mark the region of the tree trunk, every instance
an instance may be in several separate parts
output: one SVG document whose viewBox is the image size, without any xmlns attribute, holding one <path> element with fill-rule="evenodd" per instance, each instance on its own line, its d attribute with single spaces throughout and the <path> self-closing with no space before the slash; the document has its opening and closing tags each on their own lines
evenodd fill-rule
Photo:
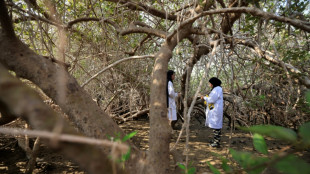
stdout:
<svg viewBox="0 0 310 174">
<path fill-rule="evenodd" d="M 1 16 L 0 17 L 1 24 L 0 43 L 0 62 L 10 70 L 14 71 L 18 77 L 22 77 L 31 81 L 35 84 L 48 96 L 57 104 L 58 104 L 79 131 L 88 136 L 103 139 L 105 139 L 109 136 L 113 136 L 119 132 L 122 138 L 124 134 L 121 128 L 103 111 L 99 107 L 86 92 L 68 72 L 64 70 L 63 65 L 56 64 L 49 59 L 47 59 L 35 53 L 24 44 L 15 36 L 12 24 L 7 12 L 4 2 L 2 1 L 0 5 Z M 64 99 L 62 100 L 58 89 L 57 79 L 59 74 L 60 74 L 66 79 L 65 84 L 61 84 L 64 89 L 65 93 L 61 94 Z M 135 158 L 141 157 L 138 153 L 137 148 L 133 148 L 131 152 Z M 136 166 L 135 160 L 130 160 L 129 168 Z"/>
<path fill-rule="evenodd" d="M 166 97 L 167 73 L 168 64 L 169 60 L 172 56 L 172 51 L 178 43 L 182 41 L 189 34 L 189 30 L 192 23 L 190 23 L 185 26 L 177 33 L 172 37 L 170 41 L 166 41 L 162 46 L 156 55 L 156 58 L 152 74 L 151 86 L 150 115 L 150 139 L 149 146 L 150 144 L 149 153 L 147 158 L 148 164 L 153 167 L 148 167 L 148 173 L 156 173 L 160 174 L 169 173 L 169 160 L 170 162 L 169 153 L 169 147 L 171 136 L 171 129 L 168 123 Z"/>
<path fill-rule="evenodd" d="M 153 173 L 163 174 L 169 172 L 169 147 L 171 136 L 171 128 L 169 127 L 167 115 L 166 92 L 166 85 L 167 81 L 166 74 L 168 66 L 168 62 L 172 54 L 172 50 L 165 44 L 159 51 L 157 55 L 153 71 L 151 84 L 150 116 L 150 135 L 148 160 L 149 164 L 152 164 L 152 169 L 150 168 L 148 172 Z"/>
<path fill-rule="evenodd" d="M 8 71 L 0 64 L 0 101 L 1 105 L 5 106 L 6 110 L 15 115 L 20 115 L 35 129 L 39 130 L 52 131 L 60 118 L 55 112 L 42 101 L 40 96 L 33 90 L 28 87 L 8 73 Z M 69 142 L 62 142 L 57 140 L 57 135 L 54 140 L 43 140 L 44 143 L 55 150 L 56 150 L 78 163 L 83 168 L 87 171 L 94 174 L 99 174 L 105 172 L 109 173 L 113 173 L 113 162 L 108 158 L 108 154 L 103 153 L 102 149 L 96 146 L 88 144 L 81 144 Z M 70 126 L 68 122 L 64 121 L 64 126 L 62 132 L 67 134 L 80 135 L 74 128 Z M 119 167 L 115 169 L 119 173 L 127 173 Z"/>
</svg>

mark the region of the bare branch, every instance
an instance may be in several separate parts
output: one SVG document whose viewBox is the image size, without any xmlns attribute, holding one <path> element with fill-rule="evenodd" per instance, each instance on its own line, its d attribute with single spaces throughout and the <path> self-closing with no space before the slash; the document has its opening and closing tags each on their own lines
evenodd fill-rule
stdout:
<svg viewBox="0 0 310 174">
<path fill-rule="evenodd" d="M 103 140 L 86 137 L 74 135 L 66 134 L 59 134 L 61 135 L 51 132 L 45 131 L 31 130 L 15 128 L 0 127 L 0 133 L 4 134 L 17 136 L 20 135 L 26 135 L 30 137 L 39 137 L 48 139 L 53 140 L 56 136 L 58 141 L 59 140 L 65 142 L 77 143 L 95 145 L 110 147 L 114 147 L 121 151 L 122 153 L 126 153 L 127 152 L 129 148 L 128 146 L 124 144 L 120 144 L 120 143 L 107 140 Z"/>
<path fill-rule="evenodd" d="M 99 18 L 89 17 L 85 17 L 83 18 L 79 18 L 69 22 L 68 21 L 67 28 L 71 28 L 73 25 L 78 23 L 81 22 L 95 21 L 99 21 L 100 19 Z"/>
<path fill-rule="evenodd" d="M 121 35 L 123 36 L 128 34 L 137 33 L 143 33 L 157 36 L 161 38 L 166 38 L 167 33 L 160 30 L 156 30 L 151 28 L 139 27 L 134 27 L 133 26 L 129 27 L 129 28 L 125 30 L 120 32 Z"/>
<path fill-rule="evenodd" d="M 248 13 L 254 16 L 257 16 L 265 19 L 274 20 L 290 24 L 296 27 L 305 31 L 310 32 L 310 26 L 304 25 L 303 21 L 297 19 L 293 19 L 286 17 L 278 16 L 272 13 L 265 12 L 257 8 L 243 7 L 236 7 L 232 8 L 227 8 L 216 10 L 212 10 L 206 11 L 200 14 L 200 16 L 210 15 L 210 14 L 229 13 Z"/>
<path fill-rule="evenodd" d="M 282 67 L 283 64 L 290 72 L 295 73 L 299 75 L 298 80 L 299 78 L 300 83 L 304 85 L 308 88 L 310 88 L 310 78 L 306 76 L 303 75 L 301 71 L 292 65 L 287 63 L 285 63 L 280 60 L 276 59 L 274 54 L 272 52 L 268 51 L 263 51 L 257 44 L 252 41 L 246 40 L 236 39 L 235 41 L 239 44 L 241 44 L 249 47 L 254 49 L 256 53 L 269 62 L 279 66 Z"/>
<path fill-rule="evenodd" d="M 216 0 L 219 2 L 217 3 L 221 3 L 220 4 L 223 8 L 227 8 L 226 7 L 224 3 L 223 0 Z"/>
<path fill-rule="evenodd" d="M 18 6 L 12 3 L 8 5 L 10 5 L 17 9 L 17 10 L 27 14 L 30 16 L 24 16 L 21 18 L 16 18 L 14 21 L 14 23 L 18 23 L 24 20 L 39 20 L 44 22 L 58 27 L 62 27 L 66 29 L 71 29 L 73 25 L 79 23 L 79 22 L 83 22 L 96 21 L 109 23 L 111 25 L 119 32 L 120 27 L 114 22 L 108 19 L 103 18 L 89 17 L 85 17 L 79 18 L 69 22 L 68 23 L 67 25 L 61 24 L 49 17 L 46 12 L 44 12 L 44 16 L 47 18 L 42 17 L 28 11 L 26 11 L 22 9 Z"/>
<path fill-rule="evenodd" d="M 73 25 L 78 23 L 81 22 L 96 21 L 100 21 L 108 23 L 111 25 L 118 31 L 120 27 L 114 22 L 108 19 L 101 18 L 101 19 L 99 18 L 89 17 L 85 17 L 83 18 L 75 19 L 75 20 L 68 22 L 67 27 L 68 28 L 72 28 Z"/>
<path fill-rule="evenodd" d="M 125 58 L 117 61 L 111 64 L 100 71 L 94 75 L 89 79 L 81 85 L 83 87 L 88 84 L 88 83 L 99 75 L 101 74 L 112 67 L 116 65 L 125 61 L 136 59 L 152 58 L 156 57 L 153 55 L 146 55 L 144 56 L 134 56 Z"/>
<path fill-rule="evenodd" d="M 177 28 L 178 29 L 176 29 L 171 33 L 170 33 L 167 37 L 168 42 L 179 30 L 187 25 L 192 23 L 203 15 L 200 14 L 198 15 L 197 15 L 193 17 L 182 22 Z"/>
<path fill-rule="evenodd" d="M 106 113 L 99 109 L 96 103 L 92 99 L 70 74 L 66 71 L 62 72 L 68 80 L 65 86 L 67 89 L 65 103 L 60 102 L 57 96 L 58 91 L 54 89 L 57 89 L 55 82 L 57 78 L 56 73 L 60 67 L 49 60 L 44 58 L 41 56 L 36 54 L 20 41 L 16 40 L 13 41 L 0 36 L 0 47 L 2 51 L 0 53 L 0 62 L 11 70 L 15 72 L 17 76 L 27 79 L 31 81 L 42 89 L 45 93 L 47 95 L 57 103 L 68 116 L 69 119 L 73 122 L 77 122 L 81 121 L 86 124 L 76 125 L 79 130 L 88 136 L 92 137 L 101 138 L 105 137 L 105 135 L 112 135 L 116 132 L 120 132 L 123 137 L 123 132 L 116 124 Z M 111 129 L 103 129 L 103 127 L 111 127 Z M 93 129 L 97 129 L 97 131 L 92 131 Z M 37 72 L 34 75 L 33 72 Z"/>
<path fill-rule="evenodd" d="M 136 2 L 120 0 L 106 0 L 106 1 L 118 3 L 123 4 L 123 6 L 124 6 L 132 10 L 139 11 L 144 11 L 152 15 L 159 17 L 163 19 L 173 20 L 177 20 L 177 16 L 172 14 L 168 14 L 167 12 L 163 10 L 161 11 L 157 9 L 146 5 L 141 2 L 136 3 Z"/>
<path fill-rule="evenodd" d="M 176 10 L 173 12 L 171 13 L 173 14 L 178 13 L 176 12 L 182 11 L 194 5 L 196 3 L 193 2 L 189 4 L 188 4 L 181 8 Z"/>
<path fill-rule="evenodd" d="M 36 0 L 25 0 L 26 3 L 32 7 L 34 7 L 38 12 L 42 12 L 46 19 L 52 19 L 48 13 L 41 8 L 38 6 L 40 5 L 38 5 Z"/>
<path fill-rule="evenodd" d="M 223 13 L 247 13 L 251 14 L 255 16 L 261 17 L 267 19 L 271 19 L 282 22 L 291 24 L 292 25 L 305 31 L 310 32 L 310 26 L 308 26 L 304 25 L 303 21 L 296 19 L 287 18 L 287 17 L 278 16 L 272 13 L 265 12 L 261 10 L 256 8 L 242 7 L 238 7 L 234 8 L 226 8 L 217 10 L 213 10 L 205 11 L 195 16 L 184 21 L 179 25 L 177 29 L 176 29 L 171 33 L 167 36 L 167 40 L 170 40 L 173 35 L 181 28 L 185 26 L 185 25 L 194 21 L 203 16 L 207 15 Z"/>
<path fill-rule="evenodd" d="M 36 161 L 37 155 L 38 155 L 41 143 L 41 141 L 39 137 L 37 138 L 36 139 L 34 143 L 32 151 L 31 156 L 27 164 L 26 170 L 25 172 L 26 174 L 30 174 L 34 172 L 33 171 Z"/>
<path fill-rule="evenodd" d="M 57 21 L 53 20 L 51 17 L 47 16 L 45 16 L 45 18 L 38 15 L 25 10 L 21 8 L 17 5 L 13 3 L 9 3 L 8 5 L 13 7 L 17 9 L 17 10 L 23 12 L 21 13 L 25 13 L 29 15 L 30 16 L 25 16 L 25 15 L 21 18 L 17 18 L 12 22 L 17 23 L 18 23 L 22 21 L 29 20 L 39 20 L 52 25 L 59 27 L 65 27 L 61 24 L 57 23 Z M 45 14 L 47 15 L 48 14 L 44 12 L 44 14 Z"/>
<path fill-rule="evenodd" d="M 136 46 L 133 50 L 134 51 L 128 51 L 124 53 L 128 54 L 130 56 L 136 55 L 135 54 L 139 47 L 140 48 L 141 47 L 143 43 L 150 39 L 152 37 L 149 35 L 148 34 L 145 38 L 140 41 L 139 45 Z"/>
</svg>

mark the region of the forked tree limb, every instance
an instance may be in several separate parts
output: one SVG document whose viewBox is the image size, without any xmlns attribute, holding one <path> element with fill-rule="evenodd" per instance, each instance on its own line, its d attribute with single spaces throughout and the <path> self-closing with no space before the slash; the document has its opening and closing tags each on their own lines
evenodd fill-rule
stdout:
<svg viewBox="0 0 310 174">
<path fill-rule="evenodd" d="M 8 37 L 10 30 L 3 30 L 0 36 L 0 58 L 0 62 L 10 70 L 14 71 L 18 77 L 22 77 L 31 81 L 43 90 L 44 93 L 54 100 L 55 103 L 60 104 L 60 106 L 63 110 L 76 125 L 79 130 L 89 136 L 100 138 L 104 138 L 106 134 L 113 135 L 117 132 L 124 133 L 109 117 L 106 113 L 102 112 L 86 91 L 83 90 L 74 78 L 67 71 L 63 71 L 59 66 L 51 61 L 35 53 L 19 40 L 15 37 Z M 57 80 L 56 72 L 62 70 L 62 74 L 67 80 L 64 86 L 66 89 L 66 101 L 62 104 L 58 101 L 57 94 L 58 93 L 56 84 Z M 1 15 L 0 18 L 1 22 L 1 26 L 7 26 L 12 23 L 6 23 L 10 19 L 4 19 L 6 15 Z M 4 3 L 1 0 L 0 2 L 1 14 Z M 106 117 L 103 122 L 102 117 Z M 92 130 L 96 128 L 96 132 Z"/>
<path fill-rule="evenodd" d="M 28 174 L 32 174 L 33 172 L 34 167 L 36 163 L 36 161 L 39 151 L 41 143 L 41 141 L 39 137 L 37 137 L 34 143 L 31 156 L 29 160 L 28 161 L 25 173 Z"/>
<path fill-rule="evenodd" d="M 59 27 L 61 27 L 65 28 L 65 26 L 52 19 L 45 11 L 44 14 L 45 17 L 40 16 L 29 11 L 27 11 L 21 8 L 17 5 L 12 2 L 8 2 L 8 4 L 7 5 L 17 9 L 19 12 L 28 14 L 30 16 L 25 16 L 18 18 L 14 19 L 13 23 L 19 23 L 23 21 L 30 20 L 39 20 L 46 23 Z"/>
<path fill-rule="evenodd" d="M 214 14 L 227 13 L 247 13 L 252 15 L 255 16 L 263 18 L 267 20 L 273 20 L 281 22 L 290 24 L 295 27 L 301 29 L 305 31 L 310 32 L 310 25 L 305 25 L 304 22 L 298 19 L 294 19 L 286 17 L 280 16 L 278 16 L 272 13 L 266 12 L 257 8 L 245 7 L 234 7 L 232 8 L 227 8 L 216 10 L 211 10 L 203 12 L 200 15 L 202 16 Z"/>
<path fill-rule="evenodd" d="M 123 130 L 93 101 L 91 97 L 78 83 L 74 77 L 58 65 L 47 59 L 35 53 L 19 40 L 11 30 L 3 30 L 3 26 L 7 26 L 12 24 L 8 15 L 0 15 L 1 26 L 2 28 L 0 35 L 0 59 L 0 63 L 2 64 L 10 70 L 15 72 L 17 76 L 30 80 L 40 88 L 48 96 L 57 104 L 58 104 L 79 131 L 88 136 L 103 139 L 108 136 L 112 136 L 119 132 L 121 138 L 125 136 Z M 65 101 L 60 101 L 58 96 L 59 91 L 57 91 L 57 75 L 59 70 L 66 80 L 66 81 L 62 88 L 65 88 Z M 140 158 L 140 153 L 135 146 L 131 143 L 133 157 L 128 160 L 128 170 L 134 169 L 137 165 L 136 160 Z M 7 12 L 5 5 L 2 0 L 0 3 L 1 14 Z M 45 122 L 45 120 L 36 120 Z"/>
<path fill-rule="evenodd" d="M 19 115 L 29 123 L 34 129 L 52 131 L 59 117 L 54 111 L 43 102 L 41 98 L 34 90 L 27 86 L 17 79 L 11 75 L 9 73 L 1 64 L 0 66 L 0 103 L 5 106 L 7 110 L 8 110 L 15 115 Z M 92 145 L 58 141 L 58 145 L 56 147 L 51 144 L 50 141 L 44 141 L 44 143 L 54 149 L 59 151 L 66 156 L 77 162 L 81 167 L 85 169 L 91 173 L 102 173 L 104 170 L 108 173 L 112 173 L 112 162 L 104 152 L 99 148 Z M 63 132 L 67 134 L 80 135 L 74 128 L 70 126 L 68 122 L 65 122 L 64 124 Z M 118 167 L 118 172 L 123 173 L 127 173 L 119 168 Z M 57 136 L 54 137 L 57 139 Z"/>
<path fill-rule="evenodd" d="M 105 0 L 107 1 L 117 3 L 119 3 L 128 8 L 131 10 L 136 11 L 143 11 L 150 14 L 158 17 L 164 19 L 173 20 L 177 20 L 177 15 L 172 14 L 167 12 L 163 10 L 159 10 L 150 6 L 143 4 L 145 3 L 139 2 L 135 2 L 128 0 Z"/>
</svg>

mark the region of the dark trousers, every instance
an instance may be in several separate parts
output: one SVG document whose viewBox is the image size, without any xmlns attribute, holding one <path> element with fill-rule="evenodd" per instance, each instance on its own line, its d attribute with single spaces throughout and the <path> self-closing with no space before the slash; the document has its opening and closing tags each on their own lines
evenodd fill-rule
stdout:
<svg viewBox="0 0 310 174">
<path fill-rule="evenodd" d="M 220 143 L 221 137 L 221 129 L 213 129 L 213 133 L 214 137 L 212 141 L 212 143 L 216 144 L 217 145 L 221 144 Z"/>
</svg>

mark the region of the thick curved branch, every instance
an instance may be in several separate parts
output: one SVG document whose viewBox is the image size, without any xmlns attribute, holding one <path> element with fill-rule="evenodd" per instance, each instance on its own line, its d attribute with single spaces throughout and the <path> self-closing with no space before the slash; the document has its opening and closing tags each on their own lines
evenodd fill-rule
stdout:
<svg viewBox="0 0 310 174">
<path fill-rule="evenodd" d="M 132 26 L 127 29 L 120 32 L 120 33 L 122 36 L 135 33 L 143 33 L 151 35 L 154 35 L 161 38 L 166 38 L 167 33 L 159 30 L 151 29 L 153 28 L 139 27 L 134 27 Z"/>
<path fill-rule="evenodd" d="M 125 58 L 117 61 L 113 63 L 101 70 L 97 73 L 94 75 L 89 79 L 81 85 L 83 87 L 88 84 L 88 83 L 99 75 L 102 74 L 102 73 L 116 65 L 125 61 L 127 61 L 135 59 L 153 58 L 156 56 L 152 55 L 147 55 L 145 56 L 134 56 Z"/>
<path fill-rule="evenodd" d="M 65 27 L 68 28 L 72 28 L 73 25 L 78 23 L 81 22 L 96 21 L 100 21 L 108 23 L 113 26 L 116 30 L 118 33 L 120 28 L 115 22 L 114 22 L 108 19 L 100 18 L 102 19 L 98 18 L 90 17 L 85 17 L 83 18 L 75 19 L 75 20 L 68 22 L 67 26 Z"/>
<path fill-rule="evenodd" d="M 67 28 L 72 28 L 73 25 L 78 23 L 81 22 L 96 21 L 100 21 L 100 19 L 98 18 L 90 17 L 87 17 L 83 18 L 79 18 L 69 22 L 68 21 Z"/>
<path fill-rule="evenodd" d="M 310 32 L 310 26 L 304 25 L 304 22 L 300 20 L 296 19 L 292 19 L 287 17 L 278 16 L 272 13 L 265 12 L 261 10 L 256 8 L 244 7 L 234 7 L 232 8 L 226 8 L 217 10 L 213 10 L 205 11 L 197 15 L 182 22 L 179 27 L 170 34 L 167 37 L 168 41 L 178 30 L 178 29 L 183 27 L 185 25 L 194 21 L 203 16 L 214 14 L 225 13 L 248 13 L 254 16 L 262 17 L 262 18 L 270 20 L 270 19 L 275 20 L 277 21 L 291 24 L 291 25 L 301 29 L 305 31 Z"/>
<path fill-rule="evenodd" d="M 76 79 L 61 67 L 50 60 L 43 57 L 37 54 L 30 49 L 17 38 L 13 39 L 6 36 L 7 35 L 0 34 L 0 58 L 0 63 L 16 73 L 17 76 L 30 80 L 40 88 L 48 96 L 57 104 L 60 106 L 64 113 L 68 114 L 68 119 L 74 123 L 77 129 L 88 136 L 103 139 L 108 135 L 112 136 L 119 132 L 122 138 L 125 134 L 120 127 L 103 111 L 100 108 L 92 99 L 90 95 L 82 88 L 81 88 Z M 141 157 L 139 152 L 135 146 L 131 144 L 133 148 L 132 153 L 134 157 L 128 160 L 129 168 L 134 170 L 136 166 L 135 160 Z M 59 96 L 58 85 L 59 74 L 61 74 L 65 80 L 62 86 L 65 90 L 63 95 L 66 99 L 62 100 Z M 4 25 L 8 25 L 11 23 L 4 23 Z"/>
<path fill-rule="evenodd" d="M 310 26 L 304 25 L 303 21 L 297 19 L 293 19 L 286 17 L 278 16 L 272 13 L 265 12 L 257 8 L 243 7 L 236 7 L 232 8 L 227 8 L 216 10 L 212 10 L 206 11 L 200 14 L 202 16 L 213 14 L 226 13 L 248 13 L 254 16 L 255 16 L 270 20 L 274 20 L 290 24 L 295 27 L 301 29 L 305 31 L 310 32 Z"/>
<path fill-rule="evenodd" d="M 24 84 L 16 78 L 9 74 L 9 72 L 0 64 L 0 103 L 7 107 L 10 112 L 15 115 L 21 115 L 34 129 L 41 130 L 53 131 L 53 129 L 60 119 L 56 113 L 42 101 L 41 97 L 32 89 Z M 81 166 L 91 173 L 102 173 L 102 171 L 107 171 L 107 173 L 113 173 L 112 161 L 108 159 L 108 155 L 103 153 L 101 149 L 92 145 L 86 144 L 67 143 L 59 142 L 57 147 L 53 146 L 50 141 L 44 141 L 45 144 L 54 149 L 55 148 L 63 154 L 79 163 Z M 63 128 L 63 133 L 74 135 L 79 135 L 75 128 L 71 127 L 69 123 L 65 121 Z M 122 169 L 118 169 L 118 172 L 125 173 Z M 55 138 L 57 139 L 57 135 Z"/>
<path fill-rule="evenodd" d="M 159 17 L 163 19 L 173 20 L 177 20 L 177 16 L 172 14 L 168 14 L 167 12 L 163 10 L 161 11 L 157 9 L 146 5 L 140 2 L 137 3 L 135 2 L 124 0 L 105 0 L 111 2 L 119 3 L 128 8 L 135 11 L 143 11 L 155 16 Z"/>
</svg>

